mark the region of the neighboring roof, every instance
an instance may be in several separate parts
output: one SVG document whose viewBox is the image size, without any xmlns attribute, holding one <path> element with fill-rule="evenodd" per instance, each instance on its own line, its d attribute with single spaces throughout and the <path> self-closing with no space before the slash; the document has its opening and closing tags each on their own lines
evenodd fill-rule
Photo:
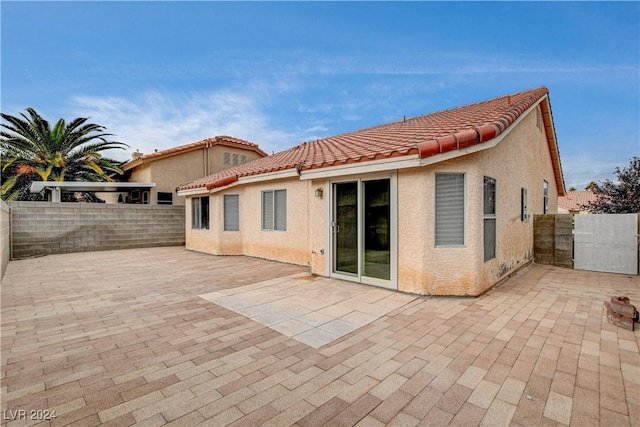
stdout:
<svg viewBox="0 0 640 427">
<path fill-rule="evenodd" d="M 595 202 L 598 197 L 594 192 L 589 190 L 583 191 L 571 191 L 567 192 L 565 196 L 558 197 L 558 206 L 565 209 L 569 211 L 578 211 L 582 210 L 582 205 L 587 205 L 591 202 Z"/>
<path fill-rule="evenodd" d="M 415 155 L 423 158 L 454 150 L 459 150 L 491 140 L 505 131 L 529 108 L 549 95 L 546 86 L 534 89 L 497 98 L 461 107 L 371 127 L 298 145 L 289 149 L 191 182 L 178 187 L 178 191 L 203 188 L 210 189 L 230 184 L 239 178 L 296 168 L 298 172 L 312 169 L 357 163 L 381 159 Z M 551 151 L 560 194 L 564 194 L 564 186 L 555 136 L 549 108 L 543 108 L 543 118 Z"/>
<path fill-rule="evenodd" d="M 122 168 L 123 171 L 129 170 L 142 164 L 154 161 L 163 158 L 203 148 L 219 145 L 248 150 L 253 151 L 263 157 L 267 155 L 257 144 L 230 136 L 222 136 L 204 139 L 200 141 L 143 155 L 124 164 Z"/>
</svg>

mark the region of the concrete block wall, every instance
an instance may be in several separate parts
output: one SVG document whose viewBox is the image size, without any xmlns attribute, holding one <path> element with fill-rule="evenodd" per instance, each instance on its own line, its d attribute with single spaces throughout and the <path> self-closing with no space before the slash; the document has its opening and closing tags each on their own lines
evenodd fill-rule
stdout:
<svg viewBox="0 0 640 427">
<path fill-rule="evenodd" d="M 1 255 L 0 278 L 3 277 L 8 263 L 10 259 L 10 253 L 11 249 L 10 242 L 10 209 L 8 204 L 0 200 L 0 251 Z"/>
<path fill-rule="evenodd" d="M 16 259 L 38 255 L 148 247 L 185 245 L 185 206 L 107 204 L 30 202 L 11 202 L 12 259 Z"/>
<path fill-rule="evenodd" d="M 568 268 L 573 268 L 573 216 L 569 214 L 546 214 L 544 215 L 534 215 L 534 259 L 537 264 L 552 265 Z"/>
<path fill-rule="evenodd" d="M 545 215 L 534 215 L 534 260 L 536 264 L 550 265 L 554 265 L 554 256 L 555 224 L 554 215 L 547 214 Z"/>
</svg>

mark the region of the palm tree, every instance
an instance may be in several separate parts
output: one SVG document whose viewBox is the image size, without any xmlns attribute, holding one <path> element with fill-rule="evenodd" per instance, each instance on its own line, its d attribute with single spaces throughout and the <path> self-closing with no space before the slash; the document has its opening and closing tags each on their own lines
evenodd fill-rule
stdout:
<svg viewBox="0 0 640 427">
<path fill-rule="evenodd" d="M 119 166 L 122 163 L 102 156 L 101 151 L 112 149 L 123 149 L 129 145 L 120 142 L 106 140 L 113 134 L 105 133 L 106 127 L 88 122 L 88 118 L 76 118 L 67 124 L 64 119 L 60 119 L 53 127 L 32 108 L 27 108 L 28 117 L 24 112 L 17 117 L 1 113 L 0 115 L 7 123 L 1 123 L 0 139 L 2 180 L 1 193 L 2 200 L 29 200 L 35 198 L 29 192 L 31 181 L 113 181 L 110 175 L 123 173 Z"/>
</svg>

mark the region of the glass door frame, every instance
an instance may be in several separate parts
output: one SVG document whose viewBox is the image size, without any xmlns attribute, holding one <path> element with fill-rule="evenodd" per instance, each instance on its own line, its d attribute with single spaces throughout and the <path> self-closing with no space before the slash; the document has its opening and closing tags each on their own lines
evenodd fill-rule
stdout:
<svg viewBox="0 0 640 427">
<path fill-rule="evenodd" d="M 347 176 L 329 180 L 328 184 L 329 202 L 327 206 L 327 245 L 329 252 L 327 259 L 327 266 L 330 277 L 397 290 L 397 276 L 398 232 L 397 221 L 398 215 L 397 192 L 397 172 L 387 173 L 380 174 L 368 174 L 364 176 Z M 365 238 L 364 227 L 364 182 L 369 181 L 381 180 L 382 179 L 389 179 L 390 187 L 390 235 L 389 239 L 390 253 L 390 279 L 386 280 L 363 275 Z M 336 271 L 336 237 L 335 232 L 336 198 L 333 184 L 348 183 L 356 181 L 357 185 L 358 245 L 357 243 L 358 273 L 354 274 Z"/>
</svg>

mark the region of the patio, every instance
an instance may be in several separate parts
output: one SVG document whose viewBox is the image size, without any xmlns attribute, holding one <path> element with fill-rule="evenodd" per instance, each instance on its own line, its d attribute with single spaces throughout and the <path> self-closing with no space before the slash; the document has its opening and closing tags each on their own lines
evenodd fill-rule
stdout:
<svg viewBox="0 0 640 427">
<path fill-rule="evenodd" d="M 304 426 L 325 425 L 466 425 L 640 425 L 640 332 L 620 329 L 607 322 L 602 303 L 612 295 L 627 295 L 636 306 L 640 305 L 640 278 L 535 265 L 478 298 L 422 297 L 309 275 L 304 267 L 244 257 L 216 257 L 187 251 L 181 246 L 56 255 L 10 262 L 2 284 L 2 425 L 175 425 Z"/>
</svg>

